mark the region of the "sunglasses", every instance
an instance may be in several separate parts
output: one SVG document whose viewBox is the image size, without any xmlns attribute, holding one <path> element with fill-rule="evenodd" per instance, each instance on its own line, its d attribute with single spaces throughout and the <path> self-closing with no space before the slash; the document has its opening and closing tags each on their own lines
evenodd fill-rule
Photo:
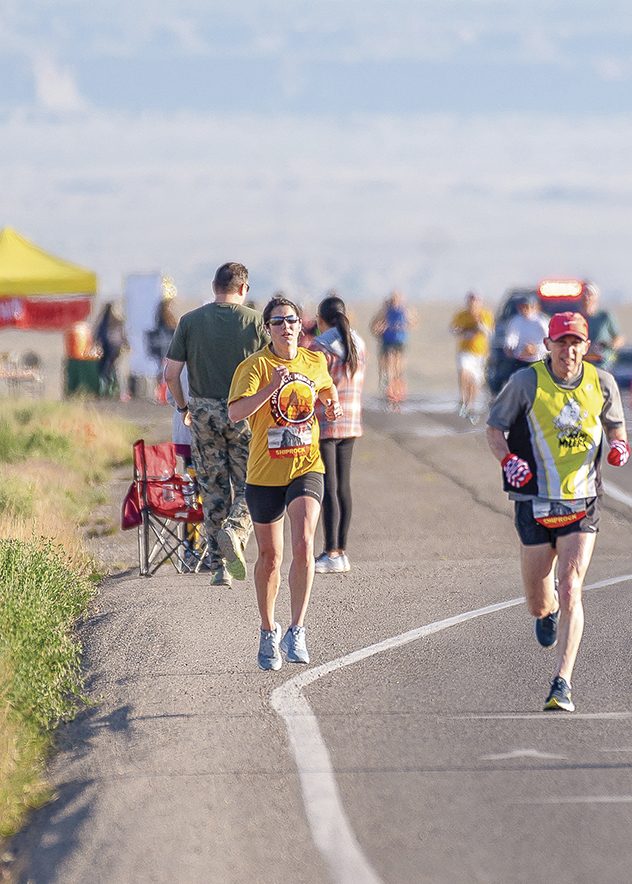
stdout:
<svg viewBox="0 0 632 884">
<path fill-rule="evenodd" d="M 299 317 L 292 315 L 287 316 L 283 316 L 273 317 L 268 320 L 268 325 L 275 327 L 279 327 L 286 323 L 291 326 L 294 325 L 300 321 Z"/>
</svg>

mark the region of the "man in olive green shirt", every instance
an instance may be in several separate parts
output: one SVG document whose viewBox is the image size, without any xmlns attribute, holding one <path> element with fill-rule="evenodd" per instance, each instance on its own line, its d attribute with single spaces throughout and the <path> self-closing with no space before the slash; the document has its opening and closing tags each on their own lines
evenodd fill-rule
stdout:
<svg viewBox="0 0 632 884">
<path fill-rule="evenodd" d="M 243 306 L 249 287 L 247 269 L 240 263 L 227 263 L 218 268 L 213 281 L 214 301 L 182 316 L 168 350 L 165 377 L 170 391 L 185 422 L 190 420 L 192 457 L 202 498 L 209 547 L 208 551 L 212 585 L 230 585 L 232 575 L 245 579 L 244 549 L 253 527 L 245 501 L 245 481 L 250 435 L 248 421 L 233 423 L 228 419 L 227 400 L 234 371 L 243 360 L 269 342 L 260 311 Z M 185 363 L 188 371 L 189 397 L 187 401 L 183 391 L 180 376 Z"/>
</svg>

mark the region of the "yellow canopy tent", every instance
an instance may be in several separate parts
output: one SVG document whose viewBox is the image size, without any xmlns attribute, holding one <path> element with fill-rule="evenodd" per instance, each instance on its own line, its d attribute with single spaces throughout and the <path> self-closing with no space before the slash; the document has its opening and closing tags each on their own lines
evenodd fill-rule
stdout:
<svg viewBox="0 0 632 884">
<path fill-rule="evenodd" d="M 10 228 L 6 227 L 0 233 L 0 328 L 10 326 L 27 329 L 46 330 L 59 330 L 68 328 L 76 322 L 85 320 L 90 314 L 92 298 L 97 290 L 97 278 L 94 272 L 51 255 L 22 237 Z"/>
</svg>

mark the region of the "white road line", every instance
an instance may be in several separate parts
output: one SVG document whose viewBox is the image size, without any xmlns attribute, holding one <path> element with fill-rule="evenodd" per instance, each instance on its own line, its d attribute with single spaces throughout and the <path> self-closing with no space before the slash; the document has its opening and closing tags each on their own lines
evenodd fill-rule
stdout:
<svg viewBox="0 0 632 884">
<path fill-rule="evenodd" d="M 480 756 L 480 761 L 489 761 L 512 760 L 520 758 L 531 758 L 549 760 L 563 760 L 568 756 L 551 754 L 535 749 L 517 749 L 506 753 L 495 754 Z"/>
<path fill-rule="evenodd" d="M 384 884 L 369 864 L 352 830 L 342 804 L 328 750 L 320 732 L 317 720 L 307 701 L 301 694 L 302 689 L 313 682 L 337 670 L 465 622 L 522 604 L 526 598 L 520 597 L 511 600 L 483 607 L 417 628 L 356 651 L 298 674 L 274 690 L 271 696 L 271 705 L 284 720 L 300 779 L 306 813 L 315 844 L 327 864 L 333 881 L 339 884 Z M 596 589 L 632 580 L 632 574 L 591 584 L 585 590 Z M 546 717 L 559 720 L 559 712 Z"/>
</svg>

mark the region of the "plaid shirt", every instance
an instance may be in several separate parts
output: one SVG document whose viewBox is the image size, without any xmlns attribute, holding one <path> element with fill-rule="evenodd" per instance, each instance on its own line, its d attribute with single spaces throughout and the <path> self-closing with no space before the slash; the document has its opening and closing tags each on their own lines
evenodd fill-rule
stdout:
<svg viewBox="0 0 632 884">
<path fill-rule="evenodd" d="M 316 413 L 320 427 L 320 435 L 322 439 L 333 438 L 337 439 L 362 436 L 361 415 L 361 397 L 365 376 L 367 352 L 365 343 L 356 333 L 352 331 L 358 354 L 358 365 L 355 374 L 350 378 L 347 374 L 342 356 L 343 350 L 341 339 L 338 330 L 333 328 L 313 340 L 309 349 L 324 352 L 330 374 L 337 389 L 340 403 L 343 410 L 343 417 L 331 422 L 326 420 L 324 407 L 318 399 L 316 406 Z"/>
</svg>

